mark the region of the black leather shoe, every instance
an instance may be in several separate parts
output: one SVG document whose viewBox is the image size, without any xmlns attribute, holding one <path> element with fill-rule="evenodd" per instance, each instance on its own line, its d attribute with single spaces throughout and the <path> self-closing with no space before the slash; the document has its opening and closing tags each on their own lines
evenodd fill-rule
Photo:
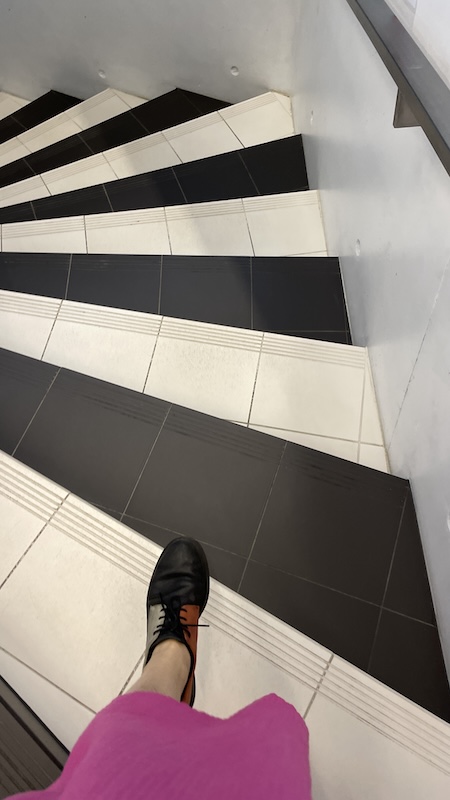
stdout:
<svg viewBox="0 0 450 800">
<path fill-rule="evenodd" d="M 199 619 L 206 605 L 209 594 L 209 571 L 207 559 L 202 547 L 196 540 L 183 537 L 172 540 L 163 551 L 155 567 L 149 586 L 147 598 L 147 640 L 144 664 L 148 663 L 156 646 L 165 640 L 174 639 L 186 645 L 191 657 L 191 665 L 188 678 L 180 700 L 193 706 L 195 695 L 195 679 L 194 674 L 196 659 Z"/>
</svg>

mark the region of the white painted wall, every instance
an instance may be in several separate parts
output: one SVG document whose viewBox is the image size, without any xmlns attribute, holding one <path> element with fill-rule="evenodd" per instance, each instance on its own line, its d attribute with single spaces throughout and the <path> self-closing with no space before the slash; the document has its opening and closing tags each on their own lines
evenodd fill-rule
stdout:
<svg viewBox="0 0 450 800">
<path fill-rule="evenodd" d="M 397 88 L 345 0 L 305 0 L 296 23 L 296 49 L 294 54 L 297 70 L 294 110 L 297 130 L 305 132 L 304 141 L 311 185 L 320 188 L 329 251 L 340 256 L 355 345 L 368 345 L 389 455 L 393 472 L 411 479 L 438 619 L 448 667 L 450 659 L 450 180 L 420 128 L 394 129 L 392 123 Z M 357 239 L 360 243 L 361 255 L 356 255 Z"/>
<path fill-rule="evenodd" d="M 386 0 L 438 71 L 450 87 L 450 0 Z"/>
<path fill-rule="evenodd" d="M 292 35 L 295 0 L 207 0 L 63 0 L 6 0 L 0 3 L 0 89 L 32 99 L 52 88 L 86 98 L 109 86 L 150 98 L 168 91 L 176 86 L 232 101 L 242 100 L 270 89 L 288 92 L 292 84 Z M 237 78 L 230 74 L 231 66 L 238 66 L 240 73 Z M 106 80 L 99 79 L 98 70 L 106 72 Z"/>
</svg>

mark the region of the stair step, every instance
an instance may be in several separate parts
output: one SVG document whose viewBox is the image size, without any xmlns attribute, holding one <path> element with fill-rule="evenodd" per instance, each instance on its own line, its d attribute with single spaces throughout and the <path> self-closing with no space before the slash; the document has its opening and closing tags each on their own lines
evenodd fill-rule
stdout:
<svg viewBox="0 0 450 800">
<path fill-rule="evenodd" d="M 0 289 L 27 294 L 32 294 L 132 311 L 149 313 L 203 322 L 351 344 L 345 301 L 338 258 L 328 257 L 279 257 L 163 256 L 15 253 L 0 253 Z"/>
<path fill-rule="evenodd" d="M 51 118 L 7 141 L 0 145 L 0 169 L 6 165 L 21 159 L 26 159 L 30 154 L 35 152 L 78 133 L 145 102 L 144 99 L 111 89 L 106 89 L 98 94 Z M 25 161 L 21 168 L 27 172 Z"/>
<path fill-rule="evenodd" d="M 0 91 L 0 120 L 13 114 L 18 111 L 29 103 L 29 101 L 24 99 L 5 92 Z"/>
<path fill-rule="evenodd" d="M 303 191 L 276 195 L 129 211 L 82 215 L 66 218 L 1 224 L 2 252 L 47 252 L 200 255 L 255 255 L 259 256 L 308 255 L 327 255 L 318 195 L 317 191 Z"/>
<path fill-rule="evenodd" d="M 28 177 L 32 177 L 75 161 L 130 142 L 157 132 L 166 127 L 171 127 L 225 107 L 227 103 L 177 89 L 159 97 L 134 106 L 112 118 L 102 121 L 28 155 L 6 164 L 0 168 L 0 186 L 5 186 Z M 14 129 L 3 141 L 18 135 L 21 131 Z M 66 109 L 59 108 L 51 116 Z M 43 120 L 37 120 L 36 125 Z"/>
<path fill-rule="evenodd" d="M 54 183 L 43 184 L 39 176 L 0 190 L 0 223 L 73 216 L 80 214 L 132 210 L 175 205 L 269 195 L 308 190 L 308 182 L 301 136 L 292 136 L 239 151 L 218 155 L 128 178 L 114 179 L 104 169 L 111 169 L 95 155 L 89 160 L 89 169 L 86 174 L 78 172 L 77 164 L 63 168 L 64 176 L 57 169 Z M 80 188 L 86 179 L 88 188 Z"/>
<path fill-rule="evenodd" d="M 246 148 L 294 135 L 292 117 L 272 92 L 259 98 L 254 98 L 231 108 L 240 112 L 228 119 L 225 113 L 230 109 L 224 109 L 95 155 L 72 161 L 66 165 L 32 176 L 27 161 L 0 172 L 0 185 L 5 187 L 0 193 L 0 205 L 4 206 L 11 202 L 26 201 L 75 189 L 134 176 L 217 155 L 243 149 L 243 144 L 230 125 L 237 129 L 244 140 Z M 10 149 L 17 146 L 8 142 L 2 147 Z M 16 175 L 17 181 L 9 180 Z M 263 105 L 262 98 L 268 98 Z M 265 118 L 261 119 L 261 111 Z M 9 152 L 4 155 L 9 158 Z"/>
<path fill-rule="evenodd" d="M 50 118 L 61 112 L 73 107 L 80 102 L 77 98 L 52 90 L 41 97 L 28 103 L 0 121 L 0 144 L 16 136 Z"/>
<path fill-rule="evenodd" d="M 381 430 L 366 351 L 362 348 L 143 313 L 121 310 L 51 298 L 0 291 L 0 346 L 30 356 L 209 414 L 358 462 L 365 464 L 368 452 L 387 470 Z"/>
<path fill-rule="evenodd" d="M 408 482 L 169 403 L 10 352 L 1 351 L 1 410 L 0 447 L 27 465 L 163 546 L 176 534 L 191 535 L 204 542 L 214 577 L 334 652 L 446 719 L 450 718 L 448 687 Z M 57 499 L 52 492 L 30 502 L 51 507 Z M 10 477 L 5 477 L 9 497 L 14 490 Z M 66 540 L 58 551 L 70 558 Z M 29 625 L 29 615 L 21 613 L 23 624 Z M 15 640 L 21 640 L 20 630 L 15 630 Z"/>
</svg>

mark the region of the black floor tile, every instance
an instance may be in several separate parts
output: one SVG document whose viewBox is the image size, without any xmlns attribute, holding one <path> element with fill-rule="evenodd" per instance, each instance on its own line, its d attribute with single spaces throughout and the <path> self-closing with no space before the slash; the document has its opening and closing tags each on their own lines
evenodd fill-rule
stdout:
<svg viewBox="0 0 450 800">
<path fill-rule="evenodd" d="M 379 613 L 379 609 L 375 606 L 347 596 L 252 561 L 248 563 L 240 591 L 242 595 L 311 638 L 362 669 L 367 668 Z"/>
<path fill-rule="evenodd" d="M 55 366 L 39 362 L 0 348 L 0 449 L 11 454 L 14 450 L 49 388 L 58 370 Z"/>
<path fill-rule="evenodd" d="M 171 411 L 143 473 L 126 513 L 131 516 L 180 533 L 243 556 L 249 554 L 284 445 L 282 441 L 259 434 L 250 436 L 248 431 L 232 424 L 174 406 Z"/>
<path fill-rule="evenodd" d="M 23 133 L 26 128 L 12 116 L 9 116 L 0 121 L 0 144 L 5 142 L 21 133 Z"/>
<path fill-rule="evenodd" d="M 174 171 L 179 181 L 188 203 L 204 202 L 252 196 L 257 194 L 256 188 L 237 152 L 224 154 L 175 166 Z"/>
<path fill-rule="evenodd" d="M 207 556 L 211 576 L 230 588 L 236 590 L 239 584 L 244 568 L 246 562 L 245 558 L 213 546 L 205 542 L 201 542 Z M 147 538 L 163 547 L 165 547 L 172 539 L 177 538 L 179 534 L 125 515 L 121 520 L 124 524 L 142 534 Z"/>
<path fill-rule="evenodd" d="M 163 263 L 161 298 L 161 314 L 181 318 L 245 328 L 251 328 L 251 304 L 250 261 L 249 257 L 217 257 L 163 256 Z"/>
<path fill-rule="evenodd" d="M 80 100 L 72 96 L 53 90 L 51 90 L 34 101 L 30 102 L 14 113 L 14 118 L 19 121 L 25 129 L 29 129 L 78 104 Z"/>
<path fill-rule="evenodd" d="M 173 205 L 184 204 L 185 201 L 182 192 L 171 168 L 106 183 L 105 187 L 113 210 L 117 211 Z"/>
<path fill-rule="evenodd" d="M 74 254 L 72 260 L 67 300 L 157 314 L 159 306 L 161 263 L 161 256 L 96 255 Z"/>
<path fill-rule="evenodd" d="M 24 158 L 20 159 L 0 167 L 0 187 L 5 187 L 33 176 L 35 174 L 32 168 L 28 164 Z"/>
<path fill-rule="evenodd" d="M 67 254 L 50 253 L 46 254 L 6 253 L 0 253 L 0 289 L 57 298 L 64 298 L 66 290 L 69 267 L 71 256 Z"/>
<path fill-rule="evenodd" d="M 32 201 L 35 214 L 37 219 L 47 219 L 88 214 L 105 213 L 111 212 L 111 207 L 102 185 L 84 188 L 61 194 Z"/>
<path fill-rule="evenodd" d="M 338 258 L 292 257 L 267 258 L 260 257 L 252 259 L 253 323 L 254 329 L 277 332 L 300 331 L 326 331 L 341 332 L 345 338 L 347 326 L 344 296 Z"/>
<path fill-rule="evenodd" d="M 441 647 L 437 630 L 434 626 L 410 619 L 383 609 L 369 671 L 371 675 L 435 714 L 450 722 L 450 691 L 443 660 Z"/>
<path fill-rule="evenodd" d="M 36 220 L 31 202 L 22 203 L 2 208 L 0 208 L 0 223 L 10 223 L 24 221 Z"/>
<path fill-rule="evenodd" d="M 407 482 L 313 450 L 289 443 L 286 448 L 253 551 L 252 558 L 265 564 L 369 602 L 381 604 L 398 531 L 407 488 Z"/>
<path fill-rule="evenodd" d="M 70 163 L 72 163 L 92 155 L 92 151 L 83 141 L 77 133 L 75 135 L 54 143 L 32 154 L 25 159 L 36 174 L 40 174 Z"/>
<path fill-rule="evenodd" d="M 199 110 L 198 106 L 193 104 L 192 98 L 188 96 L 191 93 L 186 93 L 178 89 L 172 91 L 139 106 L 133 109 L 132 114 L 145 128 L 147 133 L 151 134 L 182 123 L 200 116 L 206 112 Z"/>
<path fill-rule="evenodd" d="M 135 117 L 135 112 L 127 111 L 123 113 L 81 132 L 80 137 L 93 153 L 98 153 L 143 137 L 147 133 L 145 129 Z"/>
<path fill-rule="evenodd" d="M 238 154 L 245 164 L 260 194 L 271 194 L 304 190 L 308 189 L 308 180 L 301 136 L 298 135 L 240 150 Z"/>
<path fill-rule="evenodd" d="M 116 511 L 123 511 L 167 412 L 168 405 L 162 401 L 66 370 L 61 370 L 15 454 L 21 461 L 88 501 Z"/>
<path fill-rule="evenodd" d="M 228 107 L 230 103 L 219 100 L 218 99 L 187 91 L 181 90 L 183 94 L 200 113 L 201 115 L 208 114 L 223 108 Z"/>
<path fill-rule="evenodd" d="M 405 509 L 386 594 L 383 605 L 387 608 L 428 623 L 436 624 L 433 605 L 424 557 L 422 545 L 411 493 L 409 492 L 407 498 Z"/>
</svg>

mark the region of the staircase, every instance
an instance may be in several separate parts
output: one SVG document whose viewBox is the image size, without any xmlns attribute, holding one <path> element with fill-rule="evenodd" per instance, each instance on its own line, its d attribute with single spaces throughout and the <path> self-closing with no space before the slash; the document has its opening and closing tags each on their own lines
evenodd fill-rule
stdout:
<svg viewBox="0 0 450 800">
<path fill-rule="evenodd" d="M 176 535 L 196 536 L 206 549 L 214 580 L 206 617 L 210 626 L 200 643 L 197 708 L 224 717 L 262 694 L 274 691 L 297 706 L 310 727 L 315 798 L 444 797 L 450 790 L 450 697 L 409 483 L 389 473 L 367 351 L 352 344 L 338 257 L 327 252 L 318 193 L 309 189 L 301 136 L 294 132 L 289 99 L 272 91 L 233 106 L 179 89 L 149 101 L 109 89 L 83 103 L 54 92 L 0 119 L 0 499 L 3 521 L 0 575 L 0 664 L 3 677 L 68 748 L 95 713 L 134 680 L 144 649 L 146 582 L 162 547 Z"/>
</svg>

